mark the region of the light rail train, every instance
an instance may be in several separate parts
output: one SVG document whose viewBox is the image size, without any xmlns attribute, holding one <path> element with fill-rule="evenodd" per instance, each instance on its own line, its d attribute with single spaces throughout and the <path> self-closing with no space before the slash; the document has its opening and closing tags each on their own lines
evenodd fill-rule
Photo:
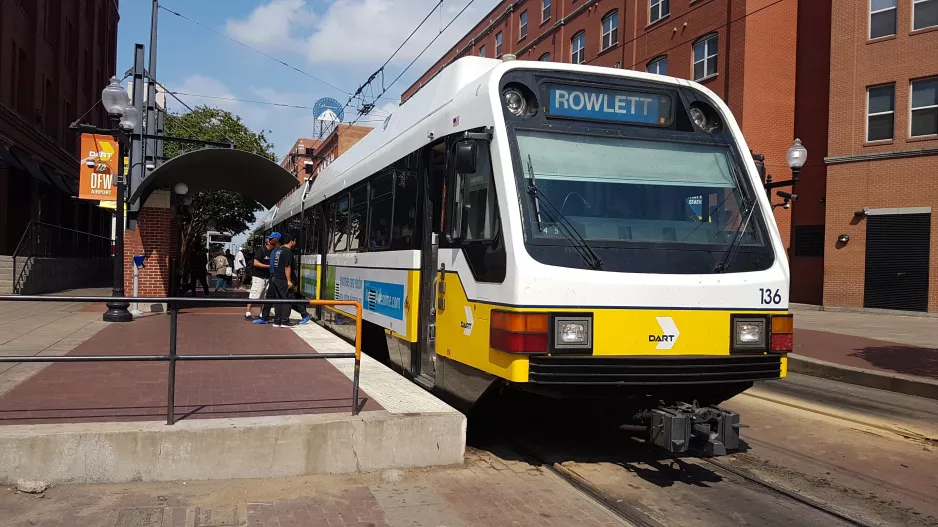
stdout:
<svg viewBox="0 0 938 527">
<path fill-rule="evenodd" d="M 647 427 L 650 441 L 678 453 L 696 444 L 714 455 L 738 447 L 739 415 L 716 406 L 759 381 L 784 377 L 792 344 L 788 262 L 759 173 L 740 130 L 727 106 L 704 86 L 685 80 L 633 71 L 567 64 L 467 57 L 454 62 L 397 109 L 381 125 L 323 170 L 314 182 L 289 194 L 261 230 L 300 233 L 302 293 L 310 298 L 361 300 L 364 306 L 364 349 L 464 410 L 490 390 L 508 390 L 611 407 L 623 420 Z M 318 321 L 346 337 L 354 337 L 345 309 L 324 308 Z"/>
</svg>

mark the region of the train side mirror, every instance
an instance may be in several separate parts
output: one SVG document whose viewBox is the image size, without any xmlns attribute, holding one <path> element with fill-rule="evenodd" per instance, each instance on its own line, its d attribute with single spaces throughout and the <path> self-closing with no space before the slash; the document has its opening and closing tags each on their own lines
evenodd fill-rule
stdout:
<svg viewBox="0 0 938 527">
<path fill-rule="evenodd" d="M 462 174 L 476 173 L 478 153 L 478 144 L 474 141 L 460 141 L 455 144 L 455 172 Z"/>
</svg>

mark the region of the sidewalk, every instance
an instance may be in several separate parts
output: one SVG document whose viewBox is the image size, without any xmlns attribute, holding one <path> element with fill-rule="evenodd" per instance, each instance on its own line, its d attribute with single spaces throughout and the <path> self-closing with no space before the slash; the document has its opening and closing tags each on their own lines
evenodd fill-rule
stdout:
<svg viewBox="0 0 938 527">
<path fill-rule="evenodd" d="M 913 384 L 917 386 L 912 394 L 938 398 L 938 320 L 927 317 L 910 317 L 887 314 L 818 311 L 793 307 L 795 326 L 795 349 L 790 358 L 790 371 L 810 374 L 884 389 L 885 383 L 904 393 L 911 393 L 899 385 Z"/>
<path fill-rule="evenodd" d="M 104 304 L 19 302 L 0 302 L 0 355 L 10 356 L 19 355 L 39 355 L 58 356 L 65 355 L 109 325 L 100 319 L 105 309 Z M 2 363 L 0 367 L 0 397 L 47 367 L 49 363 L 14 364 Z M 110 296 L 110 288 L 96 288 L 65 291 L 49 296 Z"/>
<path fill-rule="evenodd" d="M 0 503 L 4 527 L 66 526 L 71 527 L 302 527 L 557 527 L 578 526 L 591 527 L 623 525 L 619 520 L 549 472 L 507 456 L 499 456 L 486 451 L 469 450 L 465 466 L 344 476 L 325 476 L 254 480 L 56 486 L 46 491 L 42 499 L 0 488 Z"/>
</svg>

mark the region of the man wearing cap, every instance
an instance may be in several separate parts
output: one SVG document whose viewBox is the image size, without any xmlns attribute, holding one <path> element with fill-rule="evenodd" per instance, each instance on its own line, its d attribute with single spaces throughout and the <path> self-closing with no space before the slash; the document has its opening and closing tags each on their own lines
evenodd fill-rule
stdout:
<svg viewBox="0 0 938 527">
<path fill-rule="evenodd" d="M 268 290 L 270 275 L 270 256 L 272 251 L 281 238 L 280 232 L 274 232 L 269 235 L 264 247 L 259 250 L 255 255 L 253 264 L 254 268 L 254 274 L 249 299 L 255 299 L 265 298 Z M 267 324 L 270 312 L 270 304 L 264 304 L 262 308 L 261 316 L 252 320 L 257 324 Z M 248 304 L 245 316 L 245 320 L 252 321 L 251 310 L 252 305 Z"/>
</svg>

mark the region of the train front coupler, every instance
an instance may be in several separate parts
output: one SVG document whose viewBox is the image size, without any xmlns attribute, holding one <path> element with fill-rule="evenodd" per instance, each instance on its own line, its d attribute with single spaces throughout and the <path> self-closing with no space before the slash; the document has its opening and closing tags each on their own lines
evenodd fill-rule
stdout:
<svg viewBox="0 0 938 527">
<path fill-rule="evenodd" d="M 697 452 L 712 456 L 721 456 L 739 448 L 739 429 L 744 426 L 739 423 L 740 415 L 730 410 L 716 406 L 699 407 L 695 404 L 677 403 L 670 406 L 662 406 L 651 410 L 643 415 L 648 422 L 649 443 L 659 446 L 673 453 Z"/>
</svg>

